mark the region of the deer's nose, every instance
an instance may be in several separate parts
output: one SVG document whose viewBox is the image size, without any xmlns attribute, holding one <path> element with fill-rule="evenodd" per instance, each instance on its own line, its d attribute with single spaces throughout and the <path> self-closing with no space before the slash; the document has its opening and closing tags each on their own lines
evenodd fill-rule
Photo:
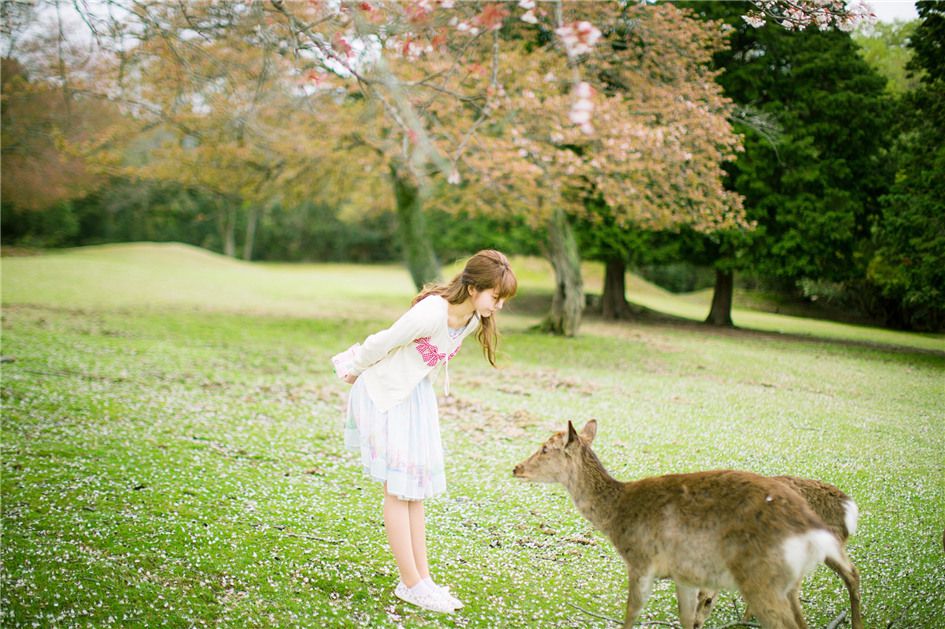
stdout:
<svg viewBox="0 0 945 629">
<path fill-rule="evenodd" d="M 514 476 L 518 477 L 523 475 L 523 467 L 521 464 L 517 464 L 519 465 L 516 465 L 513 471 L 513 476 Z"/>
</svg>

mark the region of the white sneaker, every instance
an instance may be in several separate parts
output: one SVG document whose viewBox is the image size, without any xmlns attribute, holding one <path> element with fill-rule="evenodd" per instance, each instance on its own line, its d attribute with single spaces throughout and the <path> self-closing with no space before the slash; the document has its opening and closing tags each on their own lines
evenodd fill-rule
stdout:
<svg viewBox="0 0 945 629">
<path fill-rule="evenodd" d="M 437 591 L 433 593 L 428 589 L 424 587 L 419 592 L 414 588 L 409 588 L 401 581 L 395 589 L 394 594 L 399 598 L 409 603 L 431 611 L 443 613 L 452 613 L 454 609 L 453 605 Z"/>
<path fill-rule="evenodd" d="M 434 587 L 438 590 L 440 594 L 446 601 L 452 605 L 454 609 L 459 609 L 464 607 L 464 604 L 450 592 L 449 586 L 442 586 L 434 584 Z"/>
</svg>

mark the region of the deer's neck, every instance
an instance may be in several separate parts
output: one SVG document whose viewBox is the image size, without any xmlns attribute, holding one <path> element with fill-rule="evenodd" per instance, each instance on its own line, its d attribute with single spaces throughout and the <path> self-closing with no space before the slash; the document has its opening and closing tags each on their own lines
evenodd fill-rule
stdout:
<svg viewBox="0 0 945 629">
<path fill-rule="evenodd" d="M 611 533 L 609 529 L 619 505 L 623 484 L 611 477 L 594 453 L 587 447 L 581 452 L 582 460 L 578 466 L 578 472 L 564 484 L 572 497 L 579 511 L 597 528 L 607 534 Z"/>
</svg>

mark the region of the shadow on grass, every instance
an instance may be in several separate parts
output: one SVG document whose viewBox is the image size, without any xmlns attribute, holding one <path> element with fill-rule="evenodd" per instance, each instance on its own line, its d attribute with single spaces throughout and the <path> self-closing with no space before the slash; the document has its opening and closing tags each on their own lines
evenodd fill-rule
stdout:
<svg viewBox="0 0 945 629">
<path fill-rule="evenodd" d="M 789 332 L 776 332 L 736 326 L 718 326 L 659 311 L 634 303 L 629 303 L 629 316 L 618 319 L 605 319 L 602 315 L 599 295 L 589 294 L 583 316 L 584 322 L 617 325 L 628 325 L 660 327 L 668 326 L 680 330 L 686 330 L 716 337 L 795 342 L 810 345 L 820 345 L 886 351 L 896 354 L 930 358 L 929 364 L 939 364 L 945 361 L 945 351 L 913 347 L 884 342 L 875 342 L 852 339 L 844 339 Z M 548 291 L 522 290 L 506 308 L 507 313 L 542 317 L 550 311 L 553 294 Z M 532 331 L 539 332 L 537 325 Z"/>
</svg>

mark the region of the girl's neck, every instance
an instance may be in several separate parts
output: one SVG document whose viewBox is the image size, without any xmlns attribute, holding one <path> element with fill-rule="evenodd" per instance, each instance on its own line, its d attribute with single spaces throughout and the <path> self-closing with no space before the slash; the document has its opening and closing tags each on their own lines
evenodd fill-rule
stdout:
<svg viewBox="0 0 945 629">
<path fill-rule="evenodd" d="M 468 322 L 472 316 L 474 309 L 472 299 L 468 299 L 460 304 L 448 304 L 448 326 L 455 329 L 464 327 Z"/>
</svg>

